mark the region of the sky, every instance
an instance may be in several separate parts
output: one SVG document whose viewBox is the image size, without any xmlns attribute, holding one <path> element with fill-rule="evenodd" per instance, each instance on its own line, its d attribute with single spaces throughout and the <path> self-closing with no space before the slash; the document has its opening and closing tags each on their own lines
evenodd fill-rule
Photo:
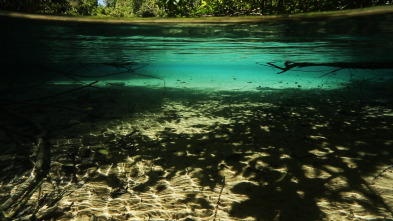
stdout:
<svg viewBox="0 0 393 221">
<path fill-rule="evenodd" d="M 98 4 L 100 5 L 104 5 L 104 0 L 98 0 Z"/>
</svg>

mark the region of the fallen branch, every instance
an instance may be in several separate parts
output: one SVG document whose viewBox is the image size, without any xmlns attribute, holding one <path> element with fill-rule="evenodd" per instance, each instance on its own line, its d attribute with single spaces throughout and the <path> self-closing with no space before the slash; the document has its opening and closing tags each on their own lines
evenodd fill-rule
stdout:
<svg viewBox="0 0 393 221">
<path fill-rule="evenodd" d="M 4 218 L 4 221 L 6 221 L 11 220 L 14 216 L 27 202 L 36 191 L 40 188 L 42 184 L 45 180 L 46 179 L 43 179 L 37 183 L 32 190 L 27 193 L 17 205 L 14 209 L 7 214 L 4 210 L 3 212 Z"/>
<path fill-rule="evenodd" d="M 334 72 L 335 72 L 342 69 L 393 69 L 393 61 L 391 62 L 341 62 L 323 63 L 301 62 L 293 62 L 287 61 L 284 63 L 284 67 L 281 67 L 272 63 L 273 62 L 267 62 L 268 66 L 282 70 L 276 74 L 281 74 L 290 70 L 294 68 L 315 67 L 315 66 L 326 67 L 332 67 L 339 68 L 333 71 Z"/>
<path fill-rule="evenodd" d="M 223 182 L 219 195 L 216 205 L 215 210 L 214 217 L 213 221 L 217 220 L 216 219 L 217 214 L 219 205 L 220 205 L 221 196 L 224 188 L 226 184 L 225 177 L 224 176 L 222 182 Z"/>
<path fill-rule="evenodd" d="M 23 104 L 34 101 L 38 101 L 42 100 L 51 99 L 62 95 L 67 94 L 83 89 L 87 87 L 90 87 L 95 84 L 99 82 L 98 81 L 94 81 L 94 82 L 88 84 L 74 89 L 69 90 L 52 95 L 42 97 L 31 99 L 26 100 L 12 103 L 4 104 L 6 105 Z"/>
<path fill-rule="evenodd" d="M 78 70 L 82 68 L 88 68 L 84 66 L 76 68 L 70 71 L 65 72 L 65 71 L 56 70 L 54 69 L 39 65 L 35 65 L 39 68 L 50 72 L 59 74 L 69 78 L 72 80 L 80 82 L 80 81 L 76 79 L 77 77 L 82 78 L 104 78 L 119 75 L 130 73 L 129 74 L 144 76 L 153 78 L 157 78 L 149 75 L 136 74 L 135 71 L 143 68 L 147 66 L 148 64 L 143 65 L 140 67 L 133 69 L 127 66 L 132 65 L 128 63 L 121 64 L 121 63 L 112 64 L 114 63 L 104 63 L 103 65 L 114 67 L 119 70 L 122 68 L 126 70 L 113 73 L 110 73 L 102 75 L 83 75 L 75 73 Z"/>
<path fill-rule="evenodd" d="M 67 72 L 56 70 L 43 66 L 37 65 L 38 68 L 67 77 L 74 81 L 84 84 L 83 82 L 77 79 L 78 78 L 105 78 L 120 75 L 126 74 L 130 74 L 143 77 L 156 79 L 158 80 L 162 80 L 164 85 L 164 95 L 166 92 L 166 83 L 164 78 L 162 77 L 158 77 L 150 75 L 138 73 L 136 73 L 136 71 L 145 67 L 149 65 L 147 64 L 139 66 L 141 67 L 135 68 L 131 68 L 130 66 L 135 64 L 133 63 L 127 62 L 125 63 L 105 63 L 101 64 L 104 65 L 114 67 L 118 69 L 119 70 L 123 69 L 124 70 L 118 72 L 101 75 L 84 75 L 73 73 L 76 71 L 82 68 L 87 68 L 86 66 L 80 67 L 77 68 Z"/>
<path fill-rule="evenodd" d="M 50 150 L 49 145 L 46 138 L 46 131 L 37 123 L 31 119 L 21 114 L 7 110 L 5 110 L 9 113 L 15 116 L 23 119 L 30 123 L 39 133 L 35 136 L 36 155 L 36 161 L 34 162 L 34 166 L 29 176 L 24 183 L 20 185 L 7 201 L 0 205 L 0 209 L 3 220 L 11 220 L 17 213 L 20 208 L 24 206 L 24 205 L 41 185 L 43 181 L 46 177 L 49 172 L 50 166 Z M 7 210 L 14 206 L 16 206 L 7 213 Z"/>
</svg>

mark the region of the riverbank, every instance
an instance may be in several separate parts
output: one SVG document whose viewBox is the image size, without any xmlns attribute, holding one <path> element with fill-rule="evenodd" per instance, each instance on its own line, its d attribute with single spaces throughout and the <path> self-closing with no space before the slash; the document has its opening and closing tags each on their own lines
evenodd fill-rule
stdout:
<svg viewBox="0 0 393 221">
<path fill-rule="evenodd" d="M 75 22 L 111 23 L 116 24 L 123 24 L 152 23 L 150 24 L 159 23 L 252 23 L 267 22 L 285 20 L 310 19 L 344 18 L 351 17 L 364 16 L 382 14 L 388 14 L 393 13 L 393 6 L 381 6 L 368 8 L 347 10 L 322 12 L 304 13 L 288 15 L 272 15 L 274 16 L 266 15 L 254 16 L 212 17 L 184 18 L 116 18 L 112 17 L 108 18 L 89 16 L 68 16 L 52 15 L 32 14 L 16 12 L 0 11 L 0 16 L 24 19 L 45 20 L 52 21 Z"/>
</svg>

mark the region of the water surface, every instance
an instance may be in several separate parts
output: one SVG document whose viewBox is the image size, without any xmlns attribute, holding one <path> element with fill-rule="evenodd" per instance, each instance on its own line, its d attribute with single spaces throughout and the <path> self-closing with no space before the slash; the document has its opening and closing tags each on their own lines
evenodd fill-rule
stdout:
<svg viewBox="0 0 393 221">
<path fill-rule="evenodd" d="M 141 23 L 117 24 L 53 21 L 5 18 L 1 19 L 2 30 L 8 34 L 2 34 L 2 64 L 22 66 L 32 66 L 27 68 L 43 74 L 46 70 L 36 70 L 36 65 L 73 72 L 77 74 L 94 76 L 115 73 L 119 70 L 126 71 L 121 66 L 133 69 L 138 69 L 137 73 L 166 79 L 169 87 L 177 87 L 177 80 L 189 83 L 188 87 L 218 87 L 222 89 L 251 89 L 261 86 L 265 87 L 282 88 L 295 86 L 287 82 L 303 81 L 303 88 L 318 88 L 326 79 L 319 78 L 333 69 L 329 67 L 304 68 L 276 76 L 281 71 L 266 64 L 270 62 L 282 67 L 286 61 L 297 62 L 330 63 L 389 62 L 393 56 L 393 27 L 393 15 L 389 13 L 348 17 L 340 16 L 293 19 L 268 20 L 264 22 L 216 23 Z M 348 68 L 334 73 L 334 78 L 330 87 L 336 87 L 358 76 L 369 78 L 369 71 L 359 70 L 355 75 L 348 72 Z M 137 76 L 129 73 L 107 79 L 132 79 Z M 377 70 L 383 75 L 386 71 Z M 206 78 L 214 78 L 207 82 Z M 129 83 L 142 84 L 135 81 Z M 214 84 L 222 81 L 221 85 Z"/>
</svg>

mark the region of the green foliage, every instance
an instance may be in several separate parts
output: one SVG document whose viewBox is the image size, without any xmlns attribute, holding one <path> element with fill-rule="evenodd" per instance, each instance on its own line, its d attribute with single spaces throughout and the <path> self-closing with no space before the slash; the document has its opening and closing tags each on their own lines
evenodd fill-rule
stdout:
<svg viewBox="0 0 393 221">
<path fill-rule="evenodd" d="M 112 3 L 108 6 L 109 10 L 108 11 L 110 16 L 115 17 L 132 17 L 134 16 L 133 11 L 133 0 L 117 0 L 117 1 L 110 2 Z"/>
<path fill-rule="evenodd" d="M 93 15 L 103 16 L 118 17 L 187 17 L 217 15 L 227 16 L 238 15 L 263 15 L 286 14 L 323 11 L 347 9 L 359 8 L 380 5 L 393 4 L 393 0 L 105 0 L 105 6 L 98 5 L 96 0 L 0 0 L 0 10 L 9 10 L 25 12 L 35 12 L 53 14 Z"/>
<path fill-rule="evenodd" d="M 106 0 L 105 3 L 106 6 L 98 6 L 93 14 L 100 16 L 123 17 L 147 17 L 164 16 L 165 12 L 160 8 L 156 0 Z"/>
<path fill-rule="evenodd" d="M 37 6 L 38 10 L 43 13 L 52 14 L 60 14 L 65 13 L 68 9 L 68 7 L 67 0 L 47 0 L 41 2 L 41 5 Z"/>
<path fill-rule="evenodd" d="M 67 0 L 69 3 L 69 8 L 67 12 L 66 12 L 67 14 L 82 15 L 89 15 L 93 14 L 93 11 L 97 8 L 98 4 L 97 5 L 97 0 Z"/>
<path fill-rule="evenodd" d="M 195 11 L 195 7 L 197 6 L 200 1 L 198 0 L 156 0 L 157 2 L 158 7 L 159 7 L 164 11 L 166 16 L 171 17 L 185 17 L 194 16 L 193 12 Z"/>
<path fill-rule="evenodd" d="M 67 11 L 69 6 L 67 0 L 42 0 L 38 1 L 26 0 L 0 0 L 0 10 L 20 11 L 21 12 L 37 12 L 51 14 L 61 14 Z"/>
<path fill-rule="evenodd" d="M 161 7 L 160 7 L 158 2 L 156 1 L 158 0 L 140 0 L 141 2 L 140 6 L 136 12 L 135 13 L 136 16 L 141 17 L 165 17 L 166 15 L 165 10 Z"/>
</svg>

